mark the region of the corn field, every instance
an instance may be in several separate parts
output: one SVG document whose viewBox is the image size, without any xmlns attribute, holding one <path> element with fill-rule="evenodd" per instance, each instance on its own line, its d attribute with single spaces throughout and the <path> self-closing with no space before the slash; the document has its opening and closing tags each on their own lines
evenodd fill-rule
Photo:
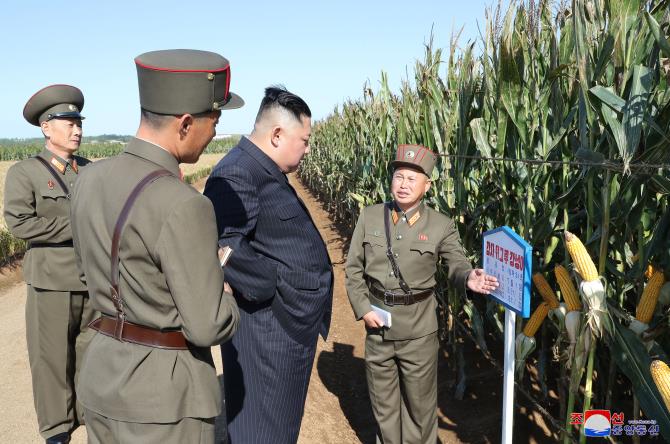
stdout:
<svg viewBox="0 0 670 444">
<path fill-rule="evenodd" d="M 184 183 L 192 184 L 209 175 L 215 163 L 221 158 L 220 154 L 224 154 L 238 143 L 240 137 L 231 137 L 215 140 L 210 143 L 198 162 L 192 165 L 184 164 L 181 167 L 183 174 Z M 5 264 L 10 261 L 16 256 L 25 252 L 25 242 L 12 236 L 7 229 L 3 218 L 0 222 L 0 265 Z M 97 143 L 93 144 L 83 145 L 77 154 L 93 159 L 108 157 L 118 154 L 123 151 L 125 144 L 121 143 Z M 0 154 L 3 159 L 20 160 L 33 156 L 42 150 L 43 146 L 35 144 L 16 144 L 10 147 L 4 146 L 0 148 Z M 0 215 L 2 212 L 3 193 L 6 171 L 13 162 L 3 162 L 0 166 Z"/>
<path fill-rule="evenodd" d="M 40 153 L 44 147 L 44 143 L 32 142 L 27 143 L 18 141 L 11 143 L 4 143 L 0 144 L 0 161 L 16 161 L 28 158 Z M 125 147 L 125 143 L 119 142 L 100 142 L 96 143 L 86 142 L 82 143 L 77 154 L 90 159 L 96 159 L 114 156 L 122 152 Z M 208 146 L 205 153 L 225 153 L 238 143 L 240 137 L 232 136 L 212 141 Z"/>
<path fill-rule="evenodd" d="M 504 224 L 512 227 L 534 247 L 533 271 L 541 274 L 555 300 L 534 291 L 531 304 L 540 310 L 531 327 L 539 326 L 539 350 L 534 351 L 536 338 L 517 330 L 517 383 L 530 391 L 531 377 L 522 370 L 535 361 L 542 402 L 552 406 L 554 436 L 566 442 L 586 439 L 571 423 L 571 413 L 596 408 L 625 411 L 628 418 L 655 419 L 665 440 L 670 442 L 670 394 L 651 375 L 652 360 L 669 362 L 670 288 L 663 270 L 670 271 L 670 213 L 667 202 L 670 191 L 670 53 L 668 0 L 576 0 L 562 2 L 528 1 L 488 10 L 480 40 L 461 44 L 456 33 L 446 53 L 427 42 L 423 59 L 415 63 L 412 79 L 405 80 L 399 92 L 392 92 L 383 72 L 378 92 L 365 84 L 361 100 L 349 101 L 314 126 L 311 151 L 300 168 L 301 179 L 327 203 L 343 225 L 351 231 L 362 206 L 391 200 L 389 164 L 398 143 L 426 144 L 440 154 L 427 202 L 457 222 L 465 248 L 475 263 L 481 263 L 481 233 Z M 502 337 L 502 315 L 498 304 L 449 291 L 446 302 L 450 320 L 465 318 L 481 350 L 486 351 L 490 342 Z M 451 321 L 446 345 L 455 351 L 454 366 L 460 369 L 456 395 L 462 397 L 467 381 L 457 338 L 465 334 Z M 571 257 L 567 248 L 581 239 L 585 250 Z M 596 278 L 580 268 L 592 259 Z"/>
</svg>

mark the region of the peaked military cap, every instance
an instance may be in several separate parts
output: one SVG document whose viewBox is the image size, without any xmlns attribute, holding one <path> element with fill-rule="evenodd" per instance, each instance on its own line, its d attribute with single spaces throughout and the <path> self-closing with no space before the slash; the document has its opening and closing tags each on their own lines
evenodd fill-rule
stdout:
<svg viewBox="0 0 670 444">
<path fill-rule="evenodd" d="M 61 84 L 57 84 L 43 88 L 33 95 L 27 102 L 23 110 L 23 115 L 26 120 L 33 125 L 38 126 L 43 122 L 56 118 L 74 118 L 85 119 L 79 114 L 84 105 L 84 97 L 82 91 L 73 86 Z"/>
<path fill-rule="evenodd" d="M 219 110 L 239 108 L 244 105 L 243 99 L 229 90 L 231 75 L 229 61 L 219 54 L 207 51 L 183 49 L 153 51 L 142 54 L 135 58 L 136 63 L 141 107 L 153 113 L 171 115 L 194 114 Z"/>
<path fill-rule="evenodd" d="M 400 144 L 397 149 L 395 159 L 391 163 L 394 170 L 401 167 L 407 167 L 419 170 L 425 174 L 430 178 L 437 160 L 437 155 L 432 151 L 430 149 L 420 145 L 414 145 Z"/>
</svg>

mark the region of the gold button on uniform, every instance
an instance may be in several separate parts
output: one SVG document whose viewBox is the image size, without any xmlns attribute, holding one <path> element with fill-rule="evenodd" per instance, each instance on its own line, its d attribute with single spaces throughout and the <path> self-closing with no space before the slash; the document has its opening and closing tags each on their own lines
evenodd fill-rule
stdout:
<svg viewBox="0 0 670 444">
<path fill-rule="evenodd" d="M 396 238 L 397 240 L 401 240 L 402 239 L 402 235 L 398 235 Z"/>
</svg>

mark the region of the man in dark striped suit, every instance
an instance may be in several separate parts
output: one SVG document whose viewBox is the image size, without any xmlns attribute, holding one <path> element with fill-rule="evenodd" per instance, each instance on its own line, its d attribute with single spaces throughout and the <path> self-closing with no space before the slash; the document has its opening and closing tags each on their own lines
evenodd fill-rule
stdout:
<svg viewBox="0 0 670 444">
<path fill-rule="evenodd" d="M 226 277 L 233 289 L 240 311 L 240 327 L 232 341 L 223 345 L 224 381 L 229 439 L 232 444 L 251 443 L 295 443 L 298 437 L 318 335 L 326 337 L 330 323 L 333 274 L 326 247 L 308 211 L 288 181 L 286 174 L 295 171 L 304 155 L 309 152 L 309 140 L 311 132 L 311 111 L 302 99 L 279 86 L 266 89 L 251 135 L 241 140 L 216 166 L 207 182 L 204 194 L 212 200 L 216 212 L 220 245 L 230 247 L 234 251 L 226 267 Z"/>
</svg>

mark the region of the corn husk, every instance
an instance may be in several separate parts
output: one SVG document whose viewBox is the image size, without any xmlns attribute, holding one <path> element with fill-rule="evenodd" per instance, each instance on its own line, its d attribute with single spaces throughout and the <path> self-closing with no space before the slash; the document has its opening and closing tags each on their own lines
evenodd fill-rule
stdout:
<svg viewBox="0 0 670 444">
<path fill-rule="evenodd" d="M 564 327 L 565 317 L 568 312 L 567 304 L 563 303 L 559 303 L 559 306 L 549 311 L 548 315 L 550 319 L 554 322 L 557 327 L 559 331 L 562 331 Z"/>
<path fill-rule="evenodd" d="M 520 333 L 516 338 L 515 343 L 515 372 L 518 378 L 522 377 L 524 372 L 526 359 L 532 353 L 536 346 L 536 341 L 534 337 L 527 337 L 524 333 Z"/>
<path fill-rule="evenodd" d="M 569 357 L 567 366 L 571 369 L 570 391 L 573 393 L 577 393 L 580 387 L 581 380 L 586 364 L 588 356 L 593 340 L 593 334 L 588 324 L 584 323 L 580 333 L 579 337 L 573 350 L 573 355 Z"/>
<path fill-rule="evenodd" d="M 651 339 L 644 339 L 644 334 L 649 328 L 649 324 L 642 322 L 635 318 L 631 317 L 629 327 L 638 337 L 643 343 L 648 351 L 650 351 L 654 344 L 654 341 Z"/>
<path fill-rule="evenodd" d="M 587 306 L 586 317 L 586 324 L 596 338 L 602 338 L 605 333 L 611 333 L 611 322 L 607 308 L 605 287 L 602 279 L 590 281 L 582 281 L 579 287 L 579 292 Z"/>
<path fill-rule="evenodd" d="M 578 311 L 569 311 L 565 317 L 565 329 L 569 344 L 567 350 L 567 354 L 566 365 L 568 369 L 571 367 L 574 357 L 576 347 L 579 337 L 582 324 L 582 313 Z"/>
<path fill-rule="evenodd" d="M 670 304 L 670 281 L 667 281 L 661 288 L 657 305 L 657 310 L 662 310 Z"/>
</svg>

